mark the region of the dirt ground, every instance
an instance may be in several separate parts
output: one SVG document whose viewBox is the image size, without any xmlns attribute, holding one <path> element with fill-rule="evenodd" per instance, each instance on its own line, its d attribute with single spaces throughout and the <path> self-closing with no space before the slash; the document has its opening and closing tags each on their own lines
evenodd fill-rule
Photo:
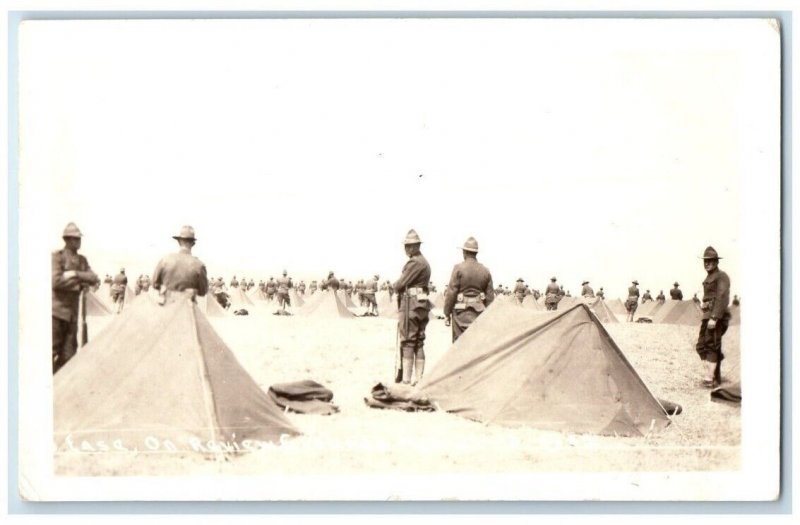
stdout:
<svg viewBox="0 0 800 525">
<path fill-rule="evenodd" d="M 279 446 L 226 458 L 207 457 L 197 453 L 61 453 L 54 458 L 57 475 L 138 475 L 227 474 L 439 473 L 610 472 L 718 471 L 739 469 L 741 445 L 740 407 L 710 401 L 708 390 L 699 386 L 701 370 L 694 348 L 697 326 L 621 323 L 604 326 L 656 397 L 680 404 L 684 410 L 664 432 L 643 437 L 611 437 L 484 425 L 445 413 L 409 413 L 368 408 L 363 402 L 374 384 L 393 380 L 396 321 L 383 318 L 319 319 L 297 316 L 274 316 L 266 306 L 256 306 L 249 316 L 211 317 L 211 323 L 254 379 L 266 391 L 271 384 L 311 378 L 333 390 L 340 413 L 329 416 L 286 414 L 303 434 Z M 429 371 L 450 347 L 450 331 L 441 320 L 432 319 L 428 326 L 426 350 Z M 739 330 L 735 325 L 724 338 L 724 347 L 738 352 Z M 97 333 L 110 318 L 90 318 L 90 333 Z"/>
</svg>

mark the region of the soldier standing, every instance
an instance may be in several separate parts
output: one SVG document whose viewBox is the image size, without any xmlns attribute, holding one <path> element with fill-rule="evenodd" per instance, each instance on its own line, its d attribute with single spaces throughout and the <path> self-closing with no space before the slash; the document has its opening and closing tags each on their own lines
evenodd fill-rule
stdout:
<svg viewBox="0 0 800 525">
<path fill-rule="evenodd" d="M 516 300 L 519 304 L 522 304 L 524 299 L 526 287 L 523 278 L 518 278 L 516 282 L 515 287 L 513 292 Z M 449 284 L 448 287 L 449 290 Z"/>
<path fill-rule="evenodd" d="M 298 293 L 301 295 L 305 295 L 306 287 L 306 285 L 303 280 L 301 280 L 297 288 Z"/>
<path fill-rule="evenodd" d="M 144 292 L 148 292 L 151 286 L 151 279 L 149 275 L 145 274 L 142 283 L 142 291 Z"/>
<path fill-rule="evenodd" d="M 639 282 L 633 279 L 632 284 L 628 289 L 628 296 L 625 305 L 628 313 L 627 320 L 632 323 L 634 316 L 634 314 L 638 306 L 639 297 L 640 293 L 638 287 Z"/>
<path fill-rule="evenodd" d="M 274 297 L 277 290 L 277 285 L 273 277 L 270 277 L 268 282 L 266 284 L 266 292 L 268 300 L 272 301 Z"/>
<path fill-rule="evenodd" d="M 557 310 L 557 306 L 559 301 L 561 297 L 561 288 L 558 286 L 556 277 L 551 277 L 550 282 L 546 287 L 545 296 L 545 305 L 547 310 Z"/>
<path fill-rule="evenodd" d="M 123 308 L 125 295 L 128 282 L 127 276 L 125 274 L 125 269 L 121 268 L 119 273 L 113 278 L 111 289 L 111 293 L 112 299 L 117 309 L 116 313 L 120 314 Z"/>
<path fill-rule="evenodd" d="M 665 296 L 663 292 L 663 290 L 661 290 L 659 294 L 656 298 L 656 301 L 663 304 L 665 301 Z"/>
<path fill-rule="evenodd" d="M 365 303 L 371 314 L 376 316 L 379 315 L 376 294 L 378 289 L 379 275 L 375 274 L 373 279 L 364 284 L 363 292 L 363 296 Z"/>
<path fill-rule="evenodd" d="M 401 276 L 393 285 L 394 291 L 398 294 L 399 312 L 398 327 L 402 360 L 399 376 L 404 384 L 410 384 L 413 369 L 416 384 L 422 377 L 424 372 L 425 356 L 424 351 L 425 331 L 429 318 L 430 303 L 428 299 L 428 284 L 430 280 L 431 270 L 430 265 L 420 251 L 421 240 L 413 228 L 408 233 L 404 241 L 405 252 L 409 259 L 404 266 Z"/>
<path fill-rule="evenodd" d="M 277 290 L 279 306 L 285 311 L 286 306 L 290 306 L 289 290 L 294 287 L 291 280 L 288 276 L 287 270 L 283 270 L 282 275 L 277 282 Z"/>
<path fill-rule="evenodd" d="M 76 354 L 78 346 L 78 326 L 79 304 L 81 300 L 81 293 L 87 293 L 88 288 L 99 283 L 99 278 L 91 269 L 86 258 L 78 253 L 82 240 L 82 234 L 76 225 L 71 222 L 65 228 L 62 235 L 65 244 L 64 248 L 53 252 L 51 257 L 52 317 L 52 365 L 54 374 Z"/>
<path fill-rule="evenodd" d="M 230 283 L 230 287 L 233 288 L 238 288 L 239 285 L 239 281 L 237 280 L 236 275 L 234 275 Z"/>
<path fill-rule="evenodd" d="M 309 291 L 310 295 L 313 295 L 318 289 L 317 281 L 313 279 L 309 286 Z"/>
<path fill-rule="evenodd" d="M 604 300 L 604 292 L 603 287 L 600 287 L 600 288 L 596 295 L 600 298 Z"/>
<path fill-rule="evenodd" d="M 338 291 L 340 287 L 340 282 L 335 276 L 333 271 L 329 271 L 328 277 L 324 282 L 324 289 L 329 289 L 334 291 Z"/>
<path fill-rule="evenodd" d="M 592 288 L 589 286 L 590 282 L 589 281 L 585 281 L 583 282 L 582 283 L 582 287 L 581 296 L 585 298 L 594 298 L 595 294 Z"/>
<path fill-rule="evenodd" d="M 682 300 L 683 296 L 682 292 L 679 288 L 679 284 L 680 283 L 676 282 L 674 284 L 674 288 L 670 290 L 670 295 L 672 300 Z"/>
<path fill-rule="evenodd" d="M 191 254 L 192 249 L 196 242 L 194 229 L 189 224 L 181 227 L 180 232 L 172 237 L 178 242 L 179 248 L 178 252 L 166 256 L 159 261 L 154 272 L 152 285 L 160 294 L 159 304 L 163 305 L 167 302 L 172 302 L 178 298 L 183 297 L 195 302 L 195 296 L 205 296 L 209 289 L 206 267 L 199 259 Z"/>
<path fill-rule="evenodd" d="M 643 295 L 641 299 L 642 304 L 644 304 L 649 301 L 653 301 L 653 299 L 650 293 L 649 288 Z"/>
<path fill-rule="evenodd" d="M 703 283 L 703 298 L 701 306 L 703 313 L 696 350 L 706 367 L 703 383 L 704 386 L 713 388 L 721 383 L 721 363 L 724 358 L 722 350 L 722 338 L 727 331 L 730 318 L 729 305 L 730 280 L 728 275 L 718 267 L 721 258 L 713 247 L 709 246 L 705 249 L 702 259 L 707 275 Z"/>
<path fill-rule="evenodd" d="M 482 264 L 477 261 L 478 243 L 474 237 L 469 237 L 462 246 L 463 262 L 455 265 L 452 271 L 449 283 L 445 292 L 445 301 L 444 305 L 445 325 L 450 326 L 452 317 L 452 339 L 454 343 L 483 311 L 493 302 L 495 293 L 490 271 Z"/>
</svg>

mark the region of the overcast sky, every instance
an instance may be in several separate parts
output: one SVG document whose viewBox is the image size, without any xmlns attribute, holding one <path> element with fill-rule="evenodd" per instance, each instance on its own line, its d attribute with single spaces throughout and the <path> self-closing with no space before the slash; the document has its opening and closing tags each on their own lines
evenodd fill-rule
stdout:
<svg viewBox="0 0 800 525">
<path fill-rule="evenodd" d="M 481 246 L 479 257 L 492 271 L 496 282 L 511 286 L 518 276 L 542 290 L 552 275 L 576 295 L 584 278 L 620 297 L 634 277 L 654 294 L 679 279 L 686 293 L 700 291 L 704 273 L 698 257 L 709 243 L 718 249 L 737 289 L 744 204 L 743 182 L 750 177 L 778 177 L 758 154 L 776 151 L 779 111 L 778 41 L 767 23 L 742 21 L 474 20 L 308 20 L 174 21 L 25 22 L 20 32 L 20 151 L 21 219 L 36 217 L 52 241 L 44 250 L 59 249 L 63 225 L 74 220 L 85 233 L 83 251 L 98 274 L 113 273 L 124 265 L 131 277 L 151 272 L 160 257 L 177 248 L 171 237 L 182 224 L 193 224 L 199 240 L 195 250 L 213 275 L 267 278 L 286 268 L 297 279 L 322 278 L 329 269 L 354 281 L 378 271 L 383 279 L 397 279 L 405 259 L 401 243 L 409 227 L 418 230 L 436 282 L 445 283 L 467 237 L 474 234 Z"/>
</svg>

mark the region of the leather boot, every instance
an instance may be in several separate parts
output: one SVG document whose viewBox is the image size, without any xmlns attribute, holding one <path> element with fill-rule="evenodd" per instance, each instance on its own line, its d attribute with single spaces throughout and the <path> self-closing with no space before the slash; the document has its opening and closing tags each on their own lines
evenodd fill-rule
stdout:
<svg viewBox="0 0 800 525">
<path fill-rule="evenodd" d="M 402 357 L 403 374 L 403 378 L 402 380 L 403 384 L 410 384 L 411 380 L 412 370 L 414 365 L 414 361 L 413 357 Z"/>
</svg>

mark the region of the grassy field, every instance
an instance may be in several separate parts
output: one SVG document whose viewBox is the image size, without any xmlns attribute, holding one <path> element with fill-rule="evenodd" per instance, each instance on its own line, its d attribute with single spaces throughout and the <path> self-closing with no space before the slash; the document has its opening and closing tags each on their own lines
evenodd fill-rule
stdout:
<svg viewBox="0 0 800 525">
<path fill-rule="evenodd" d="M 256 474 L 269 473 L 314 474 L 347 473 L 458 473 L 727 471 L 740 467 L 741 423 L 739 407 L 710 401 L 708 390 L 699 386 L 701 370 L 694 348 L 697 326 L 620 323 L 604 325 L 656 398 L 677 402 L 685 409 L 664 432 L 643 437 L 608 437 L 486 425 L 445 413 L 414 413 L 369 409 L 363 401 L 377 382 L 390 383 L 393 373 L 396 321 L 382 318 L 324 319 L 270 315 L 270 309 L 259 305 L 247 316 L 211 318 L 211 322 L 245 368 L 265 391 L 271 384 L 311 378 L 333 390 L 340 413 L 329 416 L 286 414 L 303 434 L 278 447 L 220 459 L 187 452 L 169 453 L 61 453 L 54 459 L 58 475 L 105 475 Z M 441 320 L 432 319 L 428 328 L 426 349 L 429 371 L 449 348 L 450 333 Z M 729 352 L 738 354 L 739 326 L 730 328 L 723 345 Z M 96 333 L 109 318 L 93 318 L 90 330 Z"/>
</svg>

